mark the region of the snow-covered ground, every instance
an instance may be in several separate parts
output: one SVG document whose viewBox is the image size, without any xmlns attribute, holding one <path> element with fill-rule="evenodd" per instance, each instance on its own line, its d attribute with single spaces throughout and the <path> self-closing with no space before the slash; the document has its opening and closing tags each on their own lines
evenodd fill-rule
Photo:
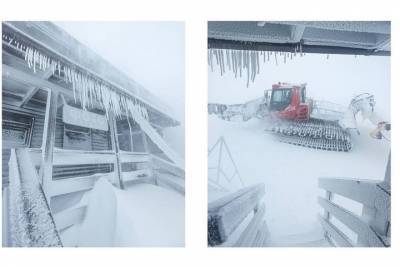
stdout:
<svg viewBox="0 0 400 267">
<path fill-rule="evenodd" d="M 384 176 L 390 145 L 387 141 L 371 139 L 368 134 L 374 127 L 367 121 L 360 124 L 360 135 L 353 135 L 353 141 L 354 147 L 351 152 L 335 152 L 311 149 L 278 142 L 274 136 L 264 131 L 266 127 L 266 122 L 257 119 L 253 119 L 247 122 L 234 122 L 224 121 L 213 115 L 209 117 L 208 143 L 210 149 L 220 136 L 224 136 L 241 175 L 246 185 L 250 185 L 262 182 L 266 185 L 266 195 L 264 199 L 266 206 L 266 218 L 269 229 L 272 236 L 295 235 L 313 231 L 320 227 L 316 216 L 320 210 L 317 203 L 317 198 L 320 193 L 317 185 L 318 177 L 328 176 L 333 177 L 350 177 L 364 179 L 382 180 Z M 209 158 L 209 166 L 216 166 L 216 158 Z M 223 184 L 236 190 L 238 184 L 236 179 L 231 185 Z M 228 170 L 224 170 L 229 172 L 229 161 L 227 161 Z"/>
<path fill-rule="evenodd" d="M 64 246 L 105 246 L 109 247 L 140 246 L 184 246 L 185 233 L 184 216 L 184 197 L 176 192 L 162 187 L 149 184 L 139 184 L 131 185 L 122 190 L 116 188 L 104 179 L 100 179 L 96 184 L 93 190 L 89 192 L 82 198 L 82 202 L 87 202 L 88 206 L 84 221 L 64 231 L 61 235 Z"/>
</svg>

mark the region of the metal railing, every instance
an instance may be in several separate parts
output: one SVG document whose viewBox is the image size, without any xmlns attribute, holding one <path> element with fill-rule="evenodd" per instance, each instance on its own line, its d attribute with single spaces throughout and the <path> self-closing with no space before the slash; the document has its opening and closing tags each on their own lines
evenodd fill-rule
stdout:
<svg viewBox="0 0 400 267">
<path fill-rule="evenodd" d="M 390 209 L 391 205 L 390 196 L 390 191 L 386 190 L 382 183 L 375 181 L 352 180 L 344 178 L 319 178 L 319 187 L 325 190 L 326 194 L 325 198 L 319 197 L 318 201 L 320 205 L 324 210 L 324 216 L 320 215 L 319 218 L 325 232 L 325 237 L 331 245 L 349 247 L 357 246 L 366 247 L 385 247 L 390 246 Z M 339 195 L 356 202 L 362 204 L 362 214 L 358 215 L 333 201 L 335 195 Z M 349 233 L 357 234 L 356 240 L 350 238 Z M 337 221 L 341 222 L 338 225 Z"/>
<path fill-rule="evenodd" d="M 185 170 L 180 167 L 174 163 L 161 158 L 155 155 L 151 155 L 150 164 L 155 181 L 156 185 L 165 186 L 174 190 L 183 195 L 185 195 Z"/>
<path fill-rule="evenodd" d="M 9 163 L 10 175 L 8 207 L 9 222 L 8 223 L 9 228 L 8 245 L 15 247 L 61 247 L 62 243 L 56 225 L 44 192 L 38 178 L 37 173 L 31 161 L 28 151 L 22 147 L 21 148 L 11 149 L 11 157 Z"/>
<path fill-rule="evenodd" d="M 61 149 L 55 148 L 53 154 L 53 170 L 59 166 L 63 166 L 69 177 L 62 179 L 45 180 L 44 193 L 48 200 L 49 204 L 57 197 L 67 194 L 88 191 L 93 188 L 97 180 L 102 177 L 107 179 L 114 185 L 118 186 L 120 182 L 116 171 L 120 170 L 122 179 L 121 181 L 124 185 L 129 182 L 138 180 L 143 181 L 152 180 L 152 172 L 150 164 L 150 155 L 146 153 L 140 153 L 120 151 L 118 154 L 120 158 L 119 163 L 116 162 L 116 151 L 95 151 L 73 150 Z M 87 205 L 85 203 L 64 210 L 54 214 L 57 229 L 61 231 L 73 225 L 82 221 L 86 212 Z M 89 165 L 92 166 L 102 166 L 106 164 L 114 166 L 110 172 L 104 172 L 87 175 L 82 175 L 82 169 Z M 38 169 L 42 163 L 41 156 L 41 149 L 27 149 L 33 165 Z M 135 164 L 135 168 L 131 168 L 127 172 L 121 168 L 116 168 L 116 164 Z"/>
<path fill-rule="evenodd" d="M 208 170 L 216 170 L 216 179 L 210 179 L 210 174 L 208 180 L 208 181 L 215 184 L 217 187 L 221 187 L 220 182 L 221 175 L 225 178 L 228 183 L 231 183 L 234 178 L 238 177 L 239 180 L 242 187 L 244 187 L 245 186 L 241 176 L 239 172 L 235 162 L 223 136 L 221 136 L 208 152 L 208 157 L 214 153 L 215 150 L 217 154 L 218 152 L 218 161 L 217 166 L 208 167 Z M 233 166 L 234 170 L 233 174 L 229 176 L 225 172 L 222 167 L 222 159 L 224 150 L 228 156 Z"/>
</svg>

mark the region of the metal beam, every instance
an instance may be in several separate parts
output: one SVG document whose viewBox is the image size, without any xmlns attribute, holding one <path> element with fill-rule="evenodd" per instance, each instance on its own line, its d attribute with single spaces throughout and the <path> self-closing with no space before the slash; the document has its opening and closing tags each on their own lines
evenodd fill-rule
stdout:
<svg viewBox="0 0 400 267">
<path fill-rule="evenodd" d="M 218 39 L 208 38 L 208 48 L 219 49 L 246 50 L 261 51 L 284 52 L 299 52 L 299 48 L 301 44 L 301 52 L 306 53 L 336 54 L 351 55 L 363 55 L 367 56 L 371 55 L 378 56 L 390 56 L 392 52 L 388 51 L 377 51 L 373 49 L 352 48 L 332 46 L 310 45 L 298 43 L 279 43 L 257 42 L 248 42 Z"/>
<path fill-rule="evenodd" d="M 34 74 L 19 70 L 13 67 L 3 64 L 2 65 L 2 75 L 3 79 L 9 79 L 22 82 L 23 83 L 35 86 L 40 88 L 43 89 L 49 90 L 56 91 L 60 94 L 63 94 L 70 97 L 73 97 L 73 94 L 71 90 L 36 76 Z"/>
<path fill-rule="evenodd" d="M 297 43 L 301 41 L 302 37 L 306 27 L 303 25 L 295 25 L 291 26 L 291 41 Z"/>
<path fill-rule="evenodd" d="M 19 106 L 22 107 L 33 97 L 40 88 L 33 86 L 31 88 L 23 98 Z M 42 78 L 46 80 L 48 80 L 52 75 L 52 71 L 49 69 L 41 75 L 39 76 Z"/>
<path fill-rule="evenodd" d="M 57 104 L 59 93 L 56 91 L 48 90 L 46 110 L 44 125 L 43 130 L 42 149 L 42 160 L 40 169 L 39 174 L 39 179 L 41 183 L 49 204 L 50 206 L 49 189 L 50 185 L 52 181 L 53 169 L 53 153 L 55 141 L 56 122 L 57 108 Z"/>
<path fill-rule="evenodd" d="M 26 95 L 25 95 L 21 101 L 21 104 L 20 102 L 19 107 L 23 107 L 37 92 L 40 88 L 36 87 L 31 87 L 30 91 L 28 91 Z"/>
<path fill-rule="evenodd" d="M 124 190 L 124 186 L 122 178 L 122 170 L 120 156 L 120 151 L 117 130 L 116 120 L 114 114 L 111 112 L 109 112 L 108 115 L 109 129 L 110 131 L 112 147 L 115 153 L 115 157 L 114 170 L 120 188 Z"/>
</svg>

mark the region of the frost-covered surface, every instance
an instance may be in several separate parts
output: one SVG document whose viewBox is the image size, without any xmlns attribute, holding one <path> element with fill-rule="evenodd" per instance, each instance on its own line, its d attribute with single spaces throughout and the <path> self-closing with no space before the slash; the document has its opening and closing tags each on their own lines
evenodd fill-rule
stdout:
<svg viewBox="0 0 400 267">
<path fill-rule="evenodd" d="M 94 190 L 89 193 L 89 201 L 88 212 L 83 222 L 70 228 L 63 232 L 61 236 L 65 246 L 107 246 L 111 247 L 130 246 L 184 246 L 184 197 L 174 191 L 150 184 L 140 184 L 129 186 L 124 190 L 120 190 L 113 187 L 107 182 L 99 180 Z"/>
<path fill-rule="evenodd" d="M 272 237 L 300 234 L 307 232 L 312 232 L 320 226 L 316 216 L 320 210 L 316 199 L 320 193 L 317 183 L 318 177 L 326 176 L 339 177 L 350 177 L 368 179 L 383 179 L 385 171 L 387 158 L 390 147 L 389 143 L 370 138 L 368 134 L 372 126 L 369 122 L 361 123 L 360 128 L 361 136 L 353 135 L 354 148 L 351 152 L 345 153 L 315 150 L 277 142 L 272 135 L 265 132 L 265 122 L 254 119 L 244 122 L 231 122 L 223 121 L 214 116 L 209 116 L 209 148 L 213 145 L 220 136 L 224 136 L 243 178 L 246 184 L 265 183 L 266 189 L 265 203 L 267 224 Z"/>
<path fill-rule="evenodd" d="M 9 188 L 9 218 L 10 236 L 9 245 L 15 247 L 47 247 L 62 246 L 62 244 L 54 223 L 50 210 L 47 204 L 46 199 L 40 184 L 36 175 L 31 175 L 37 172 L 29 162 L 27 152 L 20 150 L 16 152 L 13 149 L 10 162 L 10 176 L 14 179 L 10 179 Z"/>
</svg>

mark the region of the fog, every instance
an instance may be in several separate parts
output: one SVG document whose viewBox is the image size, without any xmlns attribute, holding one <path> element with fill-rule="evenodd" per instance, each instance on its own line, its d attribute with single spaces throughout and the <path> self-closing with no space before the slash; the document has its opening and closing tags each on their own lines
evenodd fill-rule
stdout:
<svg viewBox="0 0 400 267">
<path fill-rule="evenodd" d="M 55 24 L 62 28 L 73 36 L 79 41 L 87 46 L 155 95 L 172 109 L 174 115 L 183 123 L 184 121 L 184 55 L 184 22 L 55 22 Z"/>
<path fill-rule="evenodd" d="M 301 83 L 307 83 L 307 96 L 316 99 L 330 101 L 347 106 L 353 96 L 364 92 L 368 92 L 374 95 L 377 103 L 376 107 L 383 117 L 389 120 L 390 110 L 390 57 L 366 56 L 342 55 L 331 55 L 329 56 L 321 54 L 307 54 L 303 57 L 295 56 L 292 61 L 288 58 L 285 65 L 283 58 L 278 56 L 278 65 L 276 65 L 275 60 L 271 58 L 270 62 L 260 63 L 260 74 L 256 77 L 255 81 L 246 88 L 246 75 L 239 79 L 235 79 L 234 74 L 228 71 L 222 78 L 218 69 L 213 72 L 209 69 L 209 88 L 208 95 L 209 102 L 226 103 L 226 104 L 241 103 L 262 96 L 265 89 L 270 89 L 272 84 L 278 82 Z"/>
</svg>

